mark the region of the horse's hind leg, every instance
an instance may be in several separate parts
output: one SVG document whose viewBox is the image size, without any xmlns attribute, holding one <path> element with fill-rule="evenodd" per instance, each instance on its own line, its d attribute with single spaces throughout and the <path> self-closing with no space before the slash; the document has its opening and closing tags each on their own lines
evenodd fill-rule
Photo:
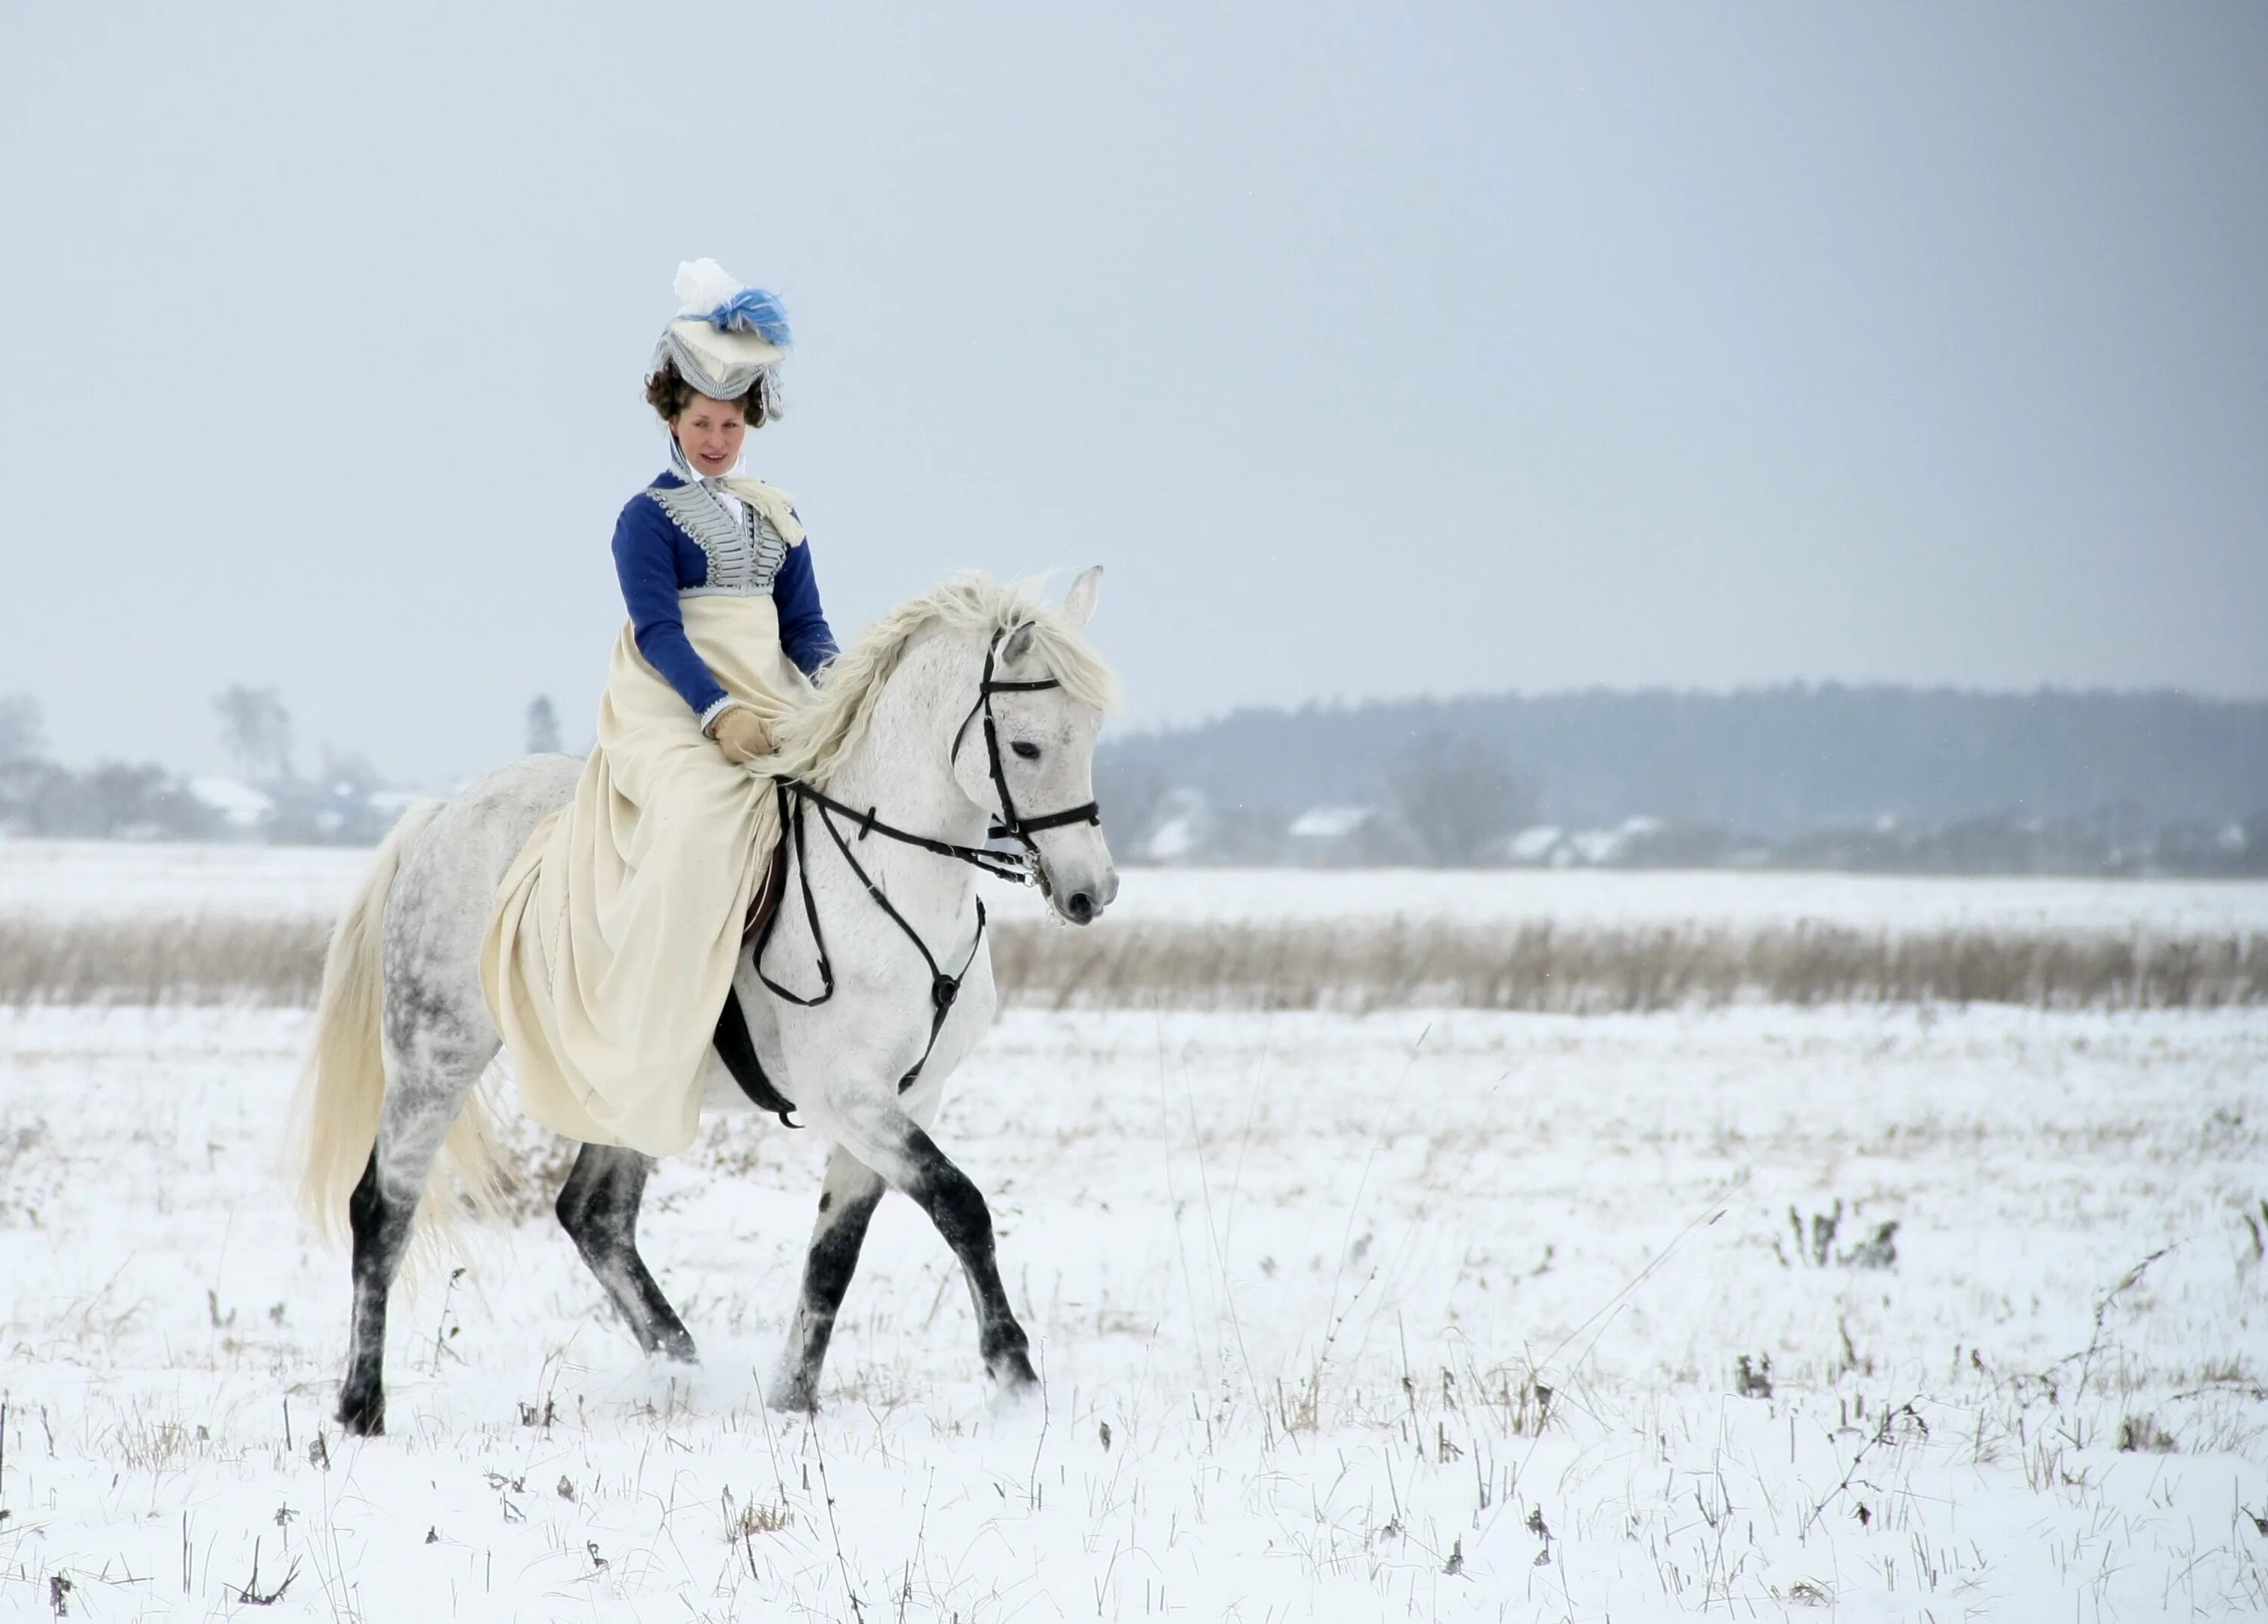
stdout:
<svg viewBox="0 0 2268 1624">
<path fill-rule="evenodd" d="M 352 1237 L 353 1304 L 347 1371 L 340 1396 L 338 1419 L 348 1434 L 375 1436 L 384 1431 L 385 1405 L 383 1368 L 388 1293 L 399 1272 L 431 1168 L 481 1067 L 472 1066 L 463 1087 L 401 1085 L 389 1087 L 371 1159 L 348 1204 Z"/>
<path fill-rule="evenodd" d="M 818 1385 L 835 1319 L 856 1267 L 869 1222 L 887 1186 L 883 1178 L 839 1144 L 830 1153 L 810 1242 L 798 1310 L 770 1399 L 771 1408 L 807 1413 L 815 1409 Z"/>
<path fill-rule="evenodd" d="M 350 1434 L 377 1435 L 384 1429 L 383 1361 L 388 1293 L 401 1266 L 432 1165 L 486 1066 L 500 1045 L 476 1000 L 477 983 L 469 997 L 412 966 L 403 966 L 390 955 L 382 1025 L 387 1084 L 372 1158 L 349 1204 L 353 1244 L 354 1297 L 348 1367 L 340 1398 L 338 1419 Z"/>
<path fill-rule="evenodd" d="M 406 1245 L 415 1212 L 416 1192 L 405 1202 L 389 1201 L 383 1192 L 378 1148 L 374 1147 L 364 1174 L 350 1199 L 349 1210 L 352 1236 L 352 1304 L 347 1370 L 339 1399 L 337 1419 L 349 1435 L 376 1436 L 384 1432 L 385 1404 L 383 1367 L 387 1296 Z"/>
<path fill-rule="evenodd" d="M 636 1221 L 652 1160 L 630 1149 L 585 1143 L 554 1207 L 560 1222 L 645 1352 L 690 1363 L 697 1358 L 693 1341 L 636 1249 Z"/>
</svg>

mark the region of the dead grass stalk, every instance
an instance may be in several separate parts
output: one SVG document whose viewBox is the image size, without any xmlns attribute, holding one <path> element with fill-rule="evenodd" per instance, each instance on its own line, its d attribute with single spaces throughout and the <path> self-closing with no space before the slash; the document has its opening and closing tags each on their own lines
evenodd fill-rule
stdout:
<svg viewBox="0 0 2268 1624">
<path fill-rule="evenodd" d="M 998 979 L 1008 1002 L 1037 1008 L 1366 1010 L 1417 1006 L 1587 1015 L 1736 1004 L 1999 1004 L 2051 1009 L 2208 1008 L 2268 1004 L 2268 937 L 2233 931 L 2183 934 L 1980 927 L 1896 932 L 1806 922 L 1743 928 L 1693 922 L 1629 926 L 1511 920 L 1502 924 L 1110 922 L 1078 933 L 1027 921 L 999 924 L 991 936 Z M 129 920 L 0 920 L 0 1004 L 311 1006 L 319 990 L 326 920 L 220 918 Z"/>
</svg>

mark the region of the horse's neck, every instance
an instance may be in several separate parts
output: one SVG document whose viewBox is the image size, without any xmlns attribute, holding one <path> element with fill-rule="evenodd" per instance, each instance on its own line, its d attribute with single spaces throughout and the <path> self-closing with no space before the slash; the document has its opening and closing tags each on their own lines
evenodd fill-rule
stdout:
<svg viewBox="0 0 2268 1624">
<path fill-rule="evenodd" d="M 910 647 L 880 693 L 864 737 L 846 757 L 825 786 L 831 798 L 862 810 L 872 807 L 878 820 L 910 833 L 968 845 L 982 845 L 990 819 L 961 793 L 953 778 L 949 756 L 952 732 L 976 696 L 976 666 L 953 637 L 931 637 Z M 901 908 L 918 909 L 940 928 L 964 909 L 976 874 L 968 865 L 878 835 L 861 841 L 845 826 L 859 862 L 873 875 Z"/>
</svg>

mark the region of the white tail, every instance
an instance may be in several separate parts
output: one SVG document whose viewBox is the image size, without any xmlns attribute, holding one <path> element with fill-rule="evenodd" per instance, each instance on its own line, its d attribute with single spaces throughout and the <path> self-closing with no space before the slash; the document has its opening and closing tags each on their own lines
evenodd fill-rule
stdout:
<svg viewBox="0 0 2268 1624">
<path fill-rule="evenodd" d="M 308 1221 L 331 1239 L 342 1235 L 348 1202 L 376 1142 L 387 1082 L 381 1035 L 383 931 L 387 898 L 408 850 L 442 809 L 443 801 L 414 804 L 381 843 L 360 889 L 336 925 L 327 952 L 314 1036 L 294 1097 L 288 1140 L 298 1174 L 300 1206 Z M 419 1225 L 445 1224 L 455 1206 L 448 1189 L 453 1179 L 479 1205 L 492 1205 L 501 1179 L 477 1088 L 468 1097 L 437 1162 L 418 1212 Z"/>
</svg>

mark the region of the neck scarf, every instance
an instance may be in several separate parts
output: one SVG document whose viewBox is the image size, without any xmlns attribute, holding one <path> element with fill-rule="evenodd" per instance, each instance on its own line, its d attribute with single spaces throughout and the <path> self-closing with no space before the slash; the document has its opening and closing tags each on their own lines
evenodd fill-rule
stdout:
<svg viewBox="0 0 2268 1624">
<path fill-rule="evenodd" d="M 755 508 L 791 548 L 801 544 L 806 537 L 788 493 L 742 472 L 746 454 L 724 476 L 703 476 L 693 468 L 674 434 L 665 426 L 671 446 L 671 471 L 687 484 L 698 485 L 718 499 L 737 525 L 744 521 L 739 504 L 745 503 Z"/>
</svg>

